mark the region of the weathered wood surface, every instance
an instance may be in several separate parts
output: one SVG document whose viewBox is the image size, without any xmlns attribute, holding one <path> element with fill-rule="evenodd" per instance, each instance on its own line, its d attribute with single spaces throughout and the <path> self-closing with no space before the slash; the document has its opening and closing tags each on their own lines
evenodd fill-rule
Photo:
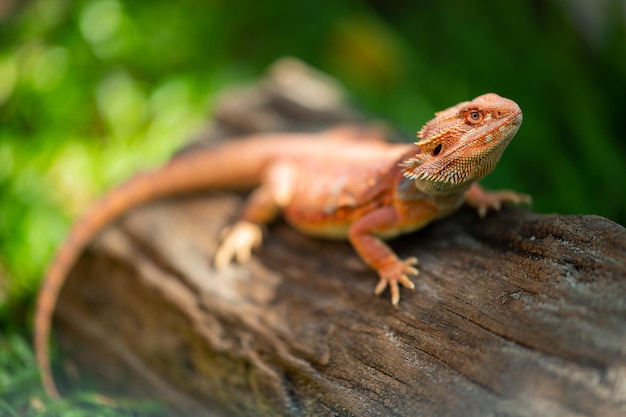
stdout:
<svg viewBox="0 0 626 417">
<path fill-rule="evenodd" d="M 123 395 L 136 394 L 163 399 L 180 412 L 189 415 L 494 416 L 626 416 L 626 229 L 596 216 L 543 216 L 524 209 L 508 209 L 481 220 L 469 208 L 391 244 L 401 256 L 419 256 L 421 269 L 414 292 L 403 289 L 400 307 L 394 308 L 387 297 L 373 296 L 376 275 L 364 266 L 347 243 L 322 241 L 302 236 L 281 221 L 271 227 L 268 238 L 249 264 L 216 271 L 209 265 L 220 231 L 232 218 L 243 198 L 234 194 L 209 194 L 156 202 L 132 212 L 103 233 L 81 259 L 62 294 L 54 329 L 70 377 L 89 372 L 100 385 Z"/>
</svg>

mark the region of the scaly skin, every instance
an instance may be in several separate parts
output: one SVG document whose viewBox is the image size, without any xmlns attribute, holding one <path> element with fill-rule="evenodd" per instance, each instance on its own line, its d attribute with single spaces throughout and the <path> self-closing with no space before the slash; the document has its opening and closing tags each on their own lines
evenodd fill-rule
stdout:
<svg viewBox="0 0 626 417">
<path fill-rule="evenodd" d="M 38 296 L 35 320 L 35 349 L 44 387 L 50 396 L 59 397 L 50 368 L 48 343 L 53 311 L 67 275 L 84 248 L 103 227 L 133 207 L 161 197 L 204 189 L 254 189 L 238 221 L 229 229 L 214 259 L 216 267 L 226 267 L 234 258 L 243 263 L 250 257 L 251 249 L 261 243 L 261 226 L 270 222 L 281 212 L 290 224 L 309 235 L 331 238 L 348 239 L 364 262 L 377 271 L 380 278 L 374 293 L 379 294 L 389 286 L 393 305 L 399 303 L 399 284 L 411 289 L 415 287 L 409 277 L 417 274 L 417 258 L 400 259 L 382 240 L 422 228 L 433 220 L 453 213 L 464 201 L 477 208 L 482 218 L 489 208 L 498 209 L 502 203 L 530 202 L 529 196 L 507 191 L 488 193 L 474 183 L 493 170 L 504 149 L 516 133 L 522 121 L 522 112 L 516 103 L 494 94 L 487 94 L 438 113 L 418 134 L 421 140 L 414 145 L 390 144 L 382 141 L 378 132 L 349 128 L 340 128 L 316 134 L 282 134 L 260 135 L 230 142 L 220 147 L 176 159 L 158 171 L 137 176 L 108 194 L 75 225 L 48 270 Z"/>
</svg>

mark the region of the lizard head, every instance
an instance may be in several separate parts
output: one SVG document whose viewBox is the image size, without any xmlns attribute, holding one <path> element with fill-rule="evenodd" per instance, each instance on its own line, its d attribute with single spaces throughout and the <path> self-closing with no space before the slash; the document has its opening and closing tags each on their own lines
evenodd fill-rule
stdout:
<svg viewBox="0 0 626 417">
<path fill-rule="evenodd" d="M 504 150 L 518 130 L 522 122 L 522 113 L 520 107 L 513 101 L 490 93 L 478 97 L 471 101 L 464 102 L 435 114 L 435 118 L 428 122 L 418 133 L 420 151 L 415 156 L 402 162 L 403 172 L 405 176 L 414 180 L 418 188 L 430 194 L 446 194 L 460 192 L 467 188 L 473 182 L 485 176 L 494 169 Z"/>
</svg>

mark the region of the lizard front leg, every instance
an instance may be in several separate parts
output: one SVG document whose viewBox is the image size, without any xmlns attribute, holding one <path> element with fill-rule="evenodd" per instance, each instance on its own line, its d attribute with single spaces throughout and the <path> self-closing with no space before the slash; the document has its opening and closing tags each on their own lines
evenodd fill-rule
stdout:
<svg viewBox="0 0 626 417">
<path fill-rule="evenodd" d="M 489 209 L 500 210 L 503 203 L 509 203 L 516 204 L 525 203 L 529 204 L 533 201 L 529 195 L 507 190 L 491 191 L 487 191 L 477 183 L 473 183 L 466 193 L 465 198 L 466 202 L 473 207 L 476 208 L 480 217 L 485 217 Z"/>
<path fill-rule="evenodd" d="M 297 177 L 297 167 L 293 164 L 286 161 L 272 165 L 267 171 L 262 184 L 252 192 L 243 210 L 235 224 L 223 230 L 223 238 L 214 258 L 214 266 L 219 269 L 226 267 L 235 259 L 242 264 L 250 259 L 252 249 L 260 246 L 262 239 L 262 226 L 268 224 L 276 218 L 281 208 L 288 204 L 293 195 Z"/>
<path fill-rule="evenodd" d="M 402 217 L 395 207 L 384 207 L 371 212 L 354 222 L 350 227 L 348 233 L 349 240 L 356 251 L 365 263 L 377 271 L 379 277 L 379 281 L 375 289 L 377 295 L 382 293 L 388 286 L 390 287 L 392 304 L 397 305 L 400 298 L 399 283 L 412 290 L 415 286 L 408 276 L 414 276 L 418 274 L 416 266 L 418 262 L 417 257 L 410 257 L 403 260 L 398 258 L 391 248 L 375 235 L 392 231 L 402 224 Z"/>
</svg>

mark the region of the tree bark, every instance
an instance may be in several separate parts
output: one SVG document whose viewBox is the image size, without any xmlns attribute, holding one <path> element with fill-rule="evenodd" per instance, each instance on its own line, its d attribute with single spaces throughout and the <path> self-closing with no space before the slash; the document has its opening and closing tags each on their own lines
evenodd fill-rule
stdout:
<svg viewBox="0 0 626 417">
<path fill-rule="evenodd" d="M 400 257 L 417 256 L 421 264 L 415 292 L 403 289 L 399 307 L 391 306 L 388 293 L 378 298 L 372 292 L 378 277 L 361 262 L 348 243 L 325 241 L 303 236 L 281 221 L 271 226 L 262 247 L 249 263 L 217 271 L 210 266 L 221 229 L 229 223 L 242 201 L 241 194 L 206 194 L 155 202 L 130 213 L 100 234 L 71 273 L 59 303 L 54 330 L 73 387 L 85 380 L 75 378 L 86 373 L 113 393 L 162 399 L 180 414 L 227 416 L 263 415 L 418 416 L 623 416 L 626 411 L 626 229 L 597 216 L 547 216 L 512 207 L 482 219 L 467 208 L 420 231 L 391 242 Z M 233 133 L 218 123 L 224 136 Z"/>
</svg>

